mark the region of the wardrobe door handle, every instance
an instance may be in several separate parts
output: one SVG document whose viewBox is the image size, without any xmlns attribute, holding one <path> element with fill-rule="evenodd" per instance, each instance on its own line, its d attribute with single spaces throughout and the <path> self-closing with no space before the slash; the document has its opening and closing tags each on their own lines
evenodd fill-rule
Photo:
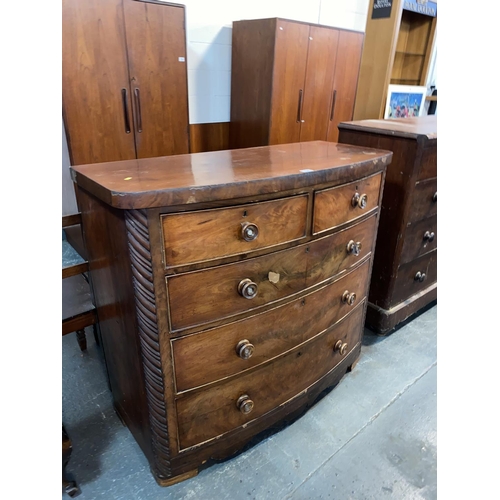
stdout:
<svg viewBox="0 0 500 500">
<path fill-rule="evenodd" d="M 128 108 L 128 104 L 127 91 L 124 87 L 121 91 L 122 95 L 122 102 L 124 114 L 125 131 L 128 135 L 131 132 L 130 127 L 129 115 Z"/>
<path fill-rule="evenodd" d="M 303 95 L 303 91 L 301 88 L 299 91 L 298 107 L 297 114 L 297 123 L 303 122 L 302 121 L 302 113 Z"/>
<path fill-rule="evenodd" d="M 137 132 L 140 133 L 142 132 L 142 121 L 141 112 L 140 97 L 140 93 L 139 88 L 135 88 L 134 90 L 134 94 L 136 110 L 136 124 Z"/>
<path fill-rule="evenodd" d="M 332 98 L 332 102 L 330 116 L 330 121 L 334 120 L 333 119 L 335 106 L 336 100 L 337 91 L 335 89 L 333 92 Z"/>
</svg>

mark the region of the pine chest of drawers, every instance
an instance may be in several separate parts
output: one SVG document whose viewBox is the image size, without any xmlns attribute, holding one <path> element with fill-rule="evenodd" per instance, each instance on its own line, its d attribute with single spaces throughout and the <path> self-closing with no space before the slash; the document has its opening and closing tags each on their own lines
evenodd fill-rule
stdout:
<svg viewBox="0 0 500 500">
<path fill-rule="evenodd" d="M 339 124 L 340 142 L 362 146 L 388 149 L 394 152 L 393 160 L 387 170 L 373 269 L 373 279 L 371 285 L 366 319 L 368 327 L 380 334 L 386 334 L 406 319 L 437 299 L 437 116 L 431 115 L 425 117 L 382 120 L 364 120 Z"/>
<path fill-rule="evenodd" d="M 78 166 L 72 168 L 89 260 L 91 282 L 97 308 L 103 348 L 116 410 L 140 444 L 160 485 L 167 485 L 192 476 L 205 461 L 229 457 L 262 431 L 298 417 L 325 389 L 335 385 L 359 357 L 368 288 L 386 165 L 391 162 L 392 152 L 317 141 L 304 143 Z"/>
</svg>

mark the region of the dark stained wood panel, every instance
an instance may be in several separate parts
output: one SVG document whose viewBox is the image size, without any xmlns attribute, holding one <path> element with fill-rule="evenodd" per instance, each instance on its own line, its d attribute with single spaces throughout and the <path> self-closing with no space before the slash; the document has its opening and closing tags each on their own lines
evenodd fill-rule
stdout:
<svg viewBox="0 0 500 500">
<path fill-rule="evenodd" d="M 349 313 L 354 307 L 342 302 L 342 294 L 347 290 L 356 294 L 356 304 L 363 300 L 369 276 L 369 260 L 365 260 L 361 266 L 346 276 L 301 298 L 258 315 L 214 329 L 172 340 L 176 376 L 177 392 L 184 391 L 216 381 L 241 372 L 268 361 L 320 333 Z M 236 347 L 242 339 L 248 339 L 254 346 L 254 354 L 248 359 L 243 359 L 237 355 Z"/>
<path fill-rule="evenodd" d="M 420 165 L 420 167 L 417 178 L 419 181 L 432 178 L 437 177 L 437 148 L 434 143 L 432 146 L 427 148 L 423 150 Z"/>
<path fill-rule="evenodd" d="M 424 136 L 428 139 L 437 139 L 437 115 L 427 115 L 422 117 L 400 118 L 382 120 L 384 119 L 362 120 L 342 123 L 342 128 L 346 130 L 355 130 L 367 133 L 373 133 L 395 137 L 412 138 L 416 139 L 420 136 Z"/>
<path fill-rule="evenodd" d="M 402 301 L 428 287 L 432 284 L 437 281 L 437 249 L 430 253 L 422 256 L 406 264 L 400 266 L 395 282 L 394 290 L 392 300 L 395 305 Z M 376 305 L 387 306 L 387 302 L 381 301 Z M 424 277 L 416 280 L 417 273 Z"/>
<path fill-rule="evenodd" d="M 410 214 L 409 222 L 416 222 L 422 219 L 435 215 L 437 212 L 437 179 L 431 179 L 429 180 L 421 181 L 416 184 L 412 196 L 410 210 L 411 216 Z"/>
<path fill-rule="evenodd" d="M 271 101 L 273 74 L 273 56 L 275 48 L 275 41 L 276 19 L 262 19 L 264 20 L 240 21 L 234 22 L 232 34 L 231 101 L 230 137 L 229 142 L 231 148 L 241 148 L 265 145 L 269 144 L 269 131 L 271 111 Z"/>
<path fill-rule="evenodd" d="M 135 136 L 138 158 L 145 158 L 189 153 L 186 42 L 184 7 L 129 0 L 123 0 L 130 76 L 130 85 L 132 94 Z"/>
<path fill-rule="evenodd" d="M 190 124 L 190 153 L 194 153 L 216 151 L 229 149 L 229 134 L 230 122 L 220 122 L 218 123 Z"/>
<path fill-rule="evenodd" d="M 232 150 L 144 159 L 95 165 L 72 166 L 72 174 L 79 185 L 110 205 L 119 208 L 149 208 L 180 204 L 191 204 L 214 200 L 225 200 L 241 197 L 267 194 L 323 183 L 343 183 L 363 177 L 383 168 L 392 156 L 392 152 L 321 141 L 263 147 L 250 149 Z M 351 168 L 356 163 L 356 169 Z"/>
<path fill-rule="evenodd" d="M 62 17 L 62 81 L 63 115 L 72 165 L 77 165 L 131 159 L 136 157 L 134 134 L 132 127 L 131 101 L 122 6 L 122 0 L 63 0 Z M 129 134 L 126 130 L 126 115 L 130 124 Z"/>
<path fill-rule="evenodd" d="M 303 105 L 306 64 L 309 38 L 309 25 L 286 21 L 279 19 L 276 25 L 276 35 L 272 92 L 272 104 L 270 134 L 268 144 L 286 144 L 300 141 L 300 118 Z"/>
<path fill-rule="evenodd" d="M 167 215 L 161 216 L 165 249 L 165 267 L 170 267 L 211 260 L 225 256 L 249 253 L 253 250 L 269 247 L 290 241 L 297 240 L 306 236 L 308 198 L 307 194 L 266 202 L 242 205 L 235 207 Z M 244 224 L 251 224 L 257 227 L 257 237 L 251 241 L 246 241 L 242 234 Z M 193 231 L 194 226 L 197 230 Z"/>
<path fill-rule="evenodd" d="M 326 140 L 333 96 L 332 89 L 333 81 L 336 65 L 339 31 L 325 27 L 311 26 L 309 36 L 303 110 L 302 116 L 303 122 L 300 129 L 300 141 Z"/>
<path fill-rule="evenodd" d="M 333 111 L 330 115 L 327 140 L 334 142 L 338 142 L 338 125 L 340 122 L 352 120 L 362 51 L 364 37 L 363 33 L 347 31 L 340 31 L 335 71 L 335 76 L 332 93 L 335 93 L 335 101 Z"/>
<path fill-rule="evenodd" d="M 437 215 L 417 222 L 409 225 L 406 229 L 404 237 L 404 242 L 401 257 L 401 263 L 409 262 L 416 259 L 416 258 L 437 248 Z"/>
</svg>

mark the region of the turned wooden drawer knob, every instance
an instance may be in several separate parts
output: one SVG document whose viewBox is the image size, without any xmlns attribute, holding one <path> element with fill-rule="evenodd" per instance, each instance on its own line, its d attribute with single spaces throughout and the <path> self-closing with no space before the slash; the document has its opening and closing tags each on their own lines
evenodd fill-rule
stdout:
<svg viewBox="0 0 500 500">
<path fill-rule="evenodd" d="M 242 223 L 241 235 L 244 240 L 249 242 L 253 241 L 258 237 L 259 231 L 258 227 L 256 224 L 245 222 L 247 223 Z"/>
<path fill-rule="evenodd" d="M 348 344 L 346 343 L 344 343 L 340 340 L 338 340 L 335 345 L 334 347 L 334 351 L 338 351 L 342 356 L 346 354 L 348 348 Z"/>
<path fill-rule="evenodd" d="M 348 293 L 350 292 L 346 290 L 343 294 L 342 297 L 342 302 L 347 304 L 351 307 L 354 303 L 356 299 L 356 294 L 354 293 Z"/>
<path fill-rule="evenodd" d="M 236 347 L 236 351 L 239 357 L 245 360 L 249 359 L 253 354 L 254 350 L 254 345 L 250 343 L 247 339 L 246 339 L 239 341 Z"/>
<path fill-rule="evenodd" d="M 239 283 L 238 287 L 238 291 L 240 295 L 247 299 L 252 299 L 257 295 L 258 289 L 258 285 L 247 278 L 248 279 L 244 279 Z"/>
<path fill-rule="evenodd" d="M 362 209 L 366 208 L 367 204 L 367 195 L 365 194 L 360 195 L 360 194 L 356 192 L 351 201 L 352 206 L 354 207 L 358 206 L 361 210 Z"/>
<path fill-rule="evenodd" d="M 347 245 L 347 252 L 352 255 L 359 256 L 361 248 L 362 248 L 361 242 L 355 242 L 352 240 L 350 240 Z"/>
<path fill-rule="evenodd" d="M 424 234 L 424 238 L 423 236 L 424 241 L 428 242 L 432 242 L 435 238 L 435 233 L 433 232 L 426 231 Z"/>
<path fill-rule="evenodd" d="M 433 196 L 432 200 L 433 202 L 437 202 L 437 191 L 436 191 Z"/>
<path fill-rule="evenodd" d="M 239 397 L 236 404 L 237 404 L 238 409 L 244 414 L 248 414 L 252 411 L 254 407 L 254 403 L 250 398 L 249 396 L 245 394 Z"/>
<path fill-rule="evenodd" d="M 426 273 L 423 273 L 419 271 L 415 274 L 414 279 L 416 281 L 422 282 L 424 281 L 426 277 Z"/>
</svg>

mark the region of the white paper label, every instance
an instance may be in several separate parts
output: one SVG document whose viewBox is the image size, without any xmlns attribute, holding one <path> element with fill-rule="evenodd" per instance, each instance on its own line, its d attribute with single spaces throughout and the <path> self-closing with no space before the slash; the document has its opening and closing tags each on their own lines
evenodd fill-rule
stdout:
<svg viewBox="0 0 500 500">
<path fill-rule="evenodd" d="M 180 62 L 185 62 L 185 58 L 183 57 L 179 57 L 178 60 Z"/>
</svg>

